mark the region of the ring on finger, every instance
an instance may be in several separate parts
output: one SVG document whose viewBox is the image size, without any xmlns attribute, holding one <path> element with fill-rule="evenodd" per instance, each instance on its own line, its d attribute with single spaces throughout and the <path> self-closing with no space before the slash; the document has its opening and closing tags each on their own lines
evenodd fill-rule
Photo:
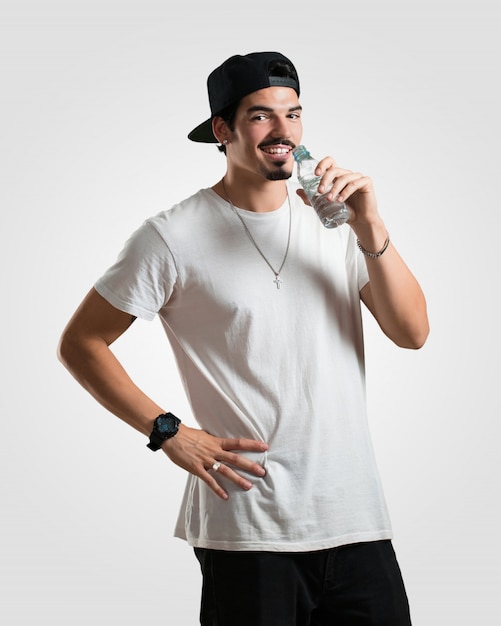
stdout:
<svg viewBox="0 0 501 626">
<path fill-rule="evenodd" d="M 216 472 L 218 471 L 221 465 L 221 463 L 216 461 L 212 466 L 212 469 Z"/>
</svg>

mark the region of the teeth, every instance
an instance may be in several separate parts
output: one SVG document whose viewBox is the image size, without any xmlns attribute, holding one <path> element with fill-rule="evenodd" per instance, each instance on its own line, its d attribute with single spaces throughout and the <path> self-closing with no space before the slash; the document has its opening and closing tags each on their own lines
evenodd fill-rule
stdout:
<svg viewBox="0 0 501 626">
<path fill-rule="evenodd" d="M 286 154 L 290 151 L 289 150 L 288 148 L 280 148 L 276 147 L 278 148 L 267 148 L 265 151 L 271 154 Z"/>
</svg>

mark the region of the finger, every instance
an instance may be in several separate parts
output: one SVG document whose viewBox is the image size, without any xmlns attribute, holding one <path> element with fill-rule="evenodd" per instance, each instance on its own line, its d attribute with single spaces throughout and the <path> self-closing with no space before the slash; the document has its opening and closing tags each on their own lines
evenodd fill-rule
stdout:
<svg viewBox="0 0 501 626">
<path fill-rule="evenodd" d="M 253 439 L 239 438 L 221 438 L 220 441 L 222 449 L 228 451 L 240 450 L 251 451 L 263 452 L 268 450 L 268 445 L 264 442 Z"/>
<path fill-rule="evenodd" d="M 205 471 L 205 472 L 199 475 L 199 478 L 204 481 L 213 492 L 219 497 L 224 500 L 228 500 L 229 496 L 227 492 L 222 488 L 214 477 L 209 471 Z"/>
<path fill-rule="evenodd" d="M 328 170 L 336 167 L 336 163 L 332 157 L 325 157 L 318 162 L 315 172 L 316 176 L 322 176 Z"/>
<path fill-rule="evenodd" d="M 311 206 L 311 204 L 306 194 L 302 188 L 298 188 L 296 191 L 297 195 L 302 199 L 305 204 Z"/>
<path fill-rule="evenodd" d="M 224 477 L 232 482 L 242 489 L 246 491 L 250 490 L 253 485 L 250 481 L 242 476 L 226 464 L 221 464 L 216 472 L 221 476 L 225 476 Z"/>
<path fill-rule="evenodd" d="M 358 173 L 358 174 L 353 173 L 353 174 L 342 177 L 340 181 L 336 180 L 330 193 L 334 199 L 336 197 L 341 201 L 345 201 L 357 191 L 369 191 L 371 183 L 370 178 Z"/>
<path fill-rule="evenodd" d="M 353 196 L 358 192 L 365 194 L 369 194 L 367 197 L 373 196 L 372 181 L 368 176 L 363 176 L 363 177 L 348 183 L 341 193 L 340 196 L 341 201 L 345 201 L 349 198 Z"/>
<path fill-rule="evenodd" d="M 334 183 L 341 178 L 352 173 L 351 171 L 337 167 L 338 166 L 334 166 L 326 170 L 321 177 L 318 187 L 318 192 L 321 194 L 331 191 Z"/>
<path fill-rule="evenodd" d="M 266 470 L 261 465 L 242 455 L 236 453 L 227 452 L 217 456 L 224 462 L 225 466 L 230 465 L 260 477 L 266 476 Z"/>
<path fill-rule="evenodd" d="M 225 453 L 218 456 L 218 460 L 220 460 L 261 477 L 266 474 L 264 468 L 244 455 L 234 452 L 236 450 L 264 452 L 269 448 L 266 443 L 255 440 L 241 439 L 221 439 L 221 446 Z"/>
<path fill-rule="evenodd" d="M 199 476 L 213 491 L 217 496 L 225 500 L 229 498 L 228 494 L 219 483 L 216 478 L 216 473 L 224 477 L 234 483 L 243 490 L 248 491 L 252 488 L 253 484 L 226 465 L 216 461 L 210 468 L 199 474 Z"/>
</svg>

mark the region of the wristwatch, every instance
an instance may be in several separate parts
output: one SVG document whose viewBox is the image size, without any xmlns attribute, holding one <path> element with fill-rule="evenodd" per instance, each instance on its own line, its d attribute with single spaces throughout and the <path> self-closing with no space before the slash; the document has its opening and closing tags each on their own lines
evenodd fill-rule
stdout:
<svg viewBox="0 0 501 626">
<path fill-rule="evenodd" d="M 154 424 L 147 447 L 154 451 L 156 451 L 160 449 L 164 441 L 171 438 L 177 434 L 181 420 L 171 413 L 170 412 L 160 415 L 155 419 Z"/>
</svg>

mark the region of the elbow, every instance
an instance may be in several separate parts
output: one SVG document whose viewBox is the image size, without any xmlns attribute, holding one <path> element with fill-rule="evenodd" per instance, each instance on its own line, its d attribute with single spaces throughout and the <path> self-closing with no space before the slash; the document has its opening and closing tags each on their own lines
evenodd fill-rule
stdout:
<svg viewBox="0 0 501 626">
<path fill-rule="evenodd" d="M 401 347 L 410 350 L 419 350 L 424 346 L 426 342 L 427 336 L 421 337 L 416 337 L 411 340 L 397 344 Z"/>
<path fill-rule="evenodd" d="M 412 350 L 417 350 L 422 348 L 425 344 L 428 338 L 430 331 L 429 320 L 425 304 L 423 300 L 422 304 L 418 303 L 413 307 L 412 314 L 406 314 L 401 317 L 399 326 L 400 330 L 398 338 L 393 340 L 400 347 Z"/>
<path fill-rule="evenodd" d="M 408 331 L 397 338 L 392 339 L 399 347 L 412 350 L 420 350 L 425 344 L 429 335 L 430 329 L 428 323 L 418 328 L 408 329 Z"/>
<path fill-rule="evenodd" d="M 71 352 L 70 343 L 65 333 L 63 333 L 58 342 L 56 350 L 56 355 L 59 361 L 67 368 L 71 359 Z"/>
<path fill-rule="evenodd" d="M 66 329 L 61 336 L 58 343 L 56 351 L 56 355 L 58 359 L 67 370 L 72 371 L 75 363 L 77 362 L 81 353 L 78 341 L 68 329 Z"/>
<path fill-rule="evenodd" d="M 425 344 L 428 338 L 430 331 L 429 325 L 426 326 L 426 327 L 416 339 L 416 340 L 412 348 L 418 350 L 416 349 L 421 349 Z"/>
</svg>

